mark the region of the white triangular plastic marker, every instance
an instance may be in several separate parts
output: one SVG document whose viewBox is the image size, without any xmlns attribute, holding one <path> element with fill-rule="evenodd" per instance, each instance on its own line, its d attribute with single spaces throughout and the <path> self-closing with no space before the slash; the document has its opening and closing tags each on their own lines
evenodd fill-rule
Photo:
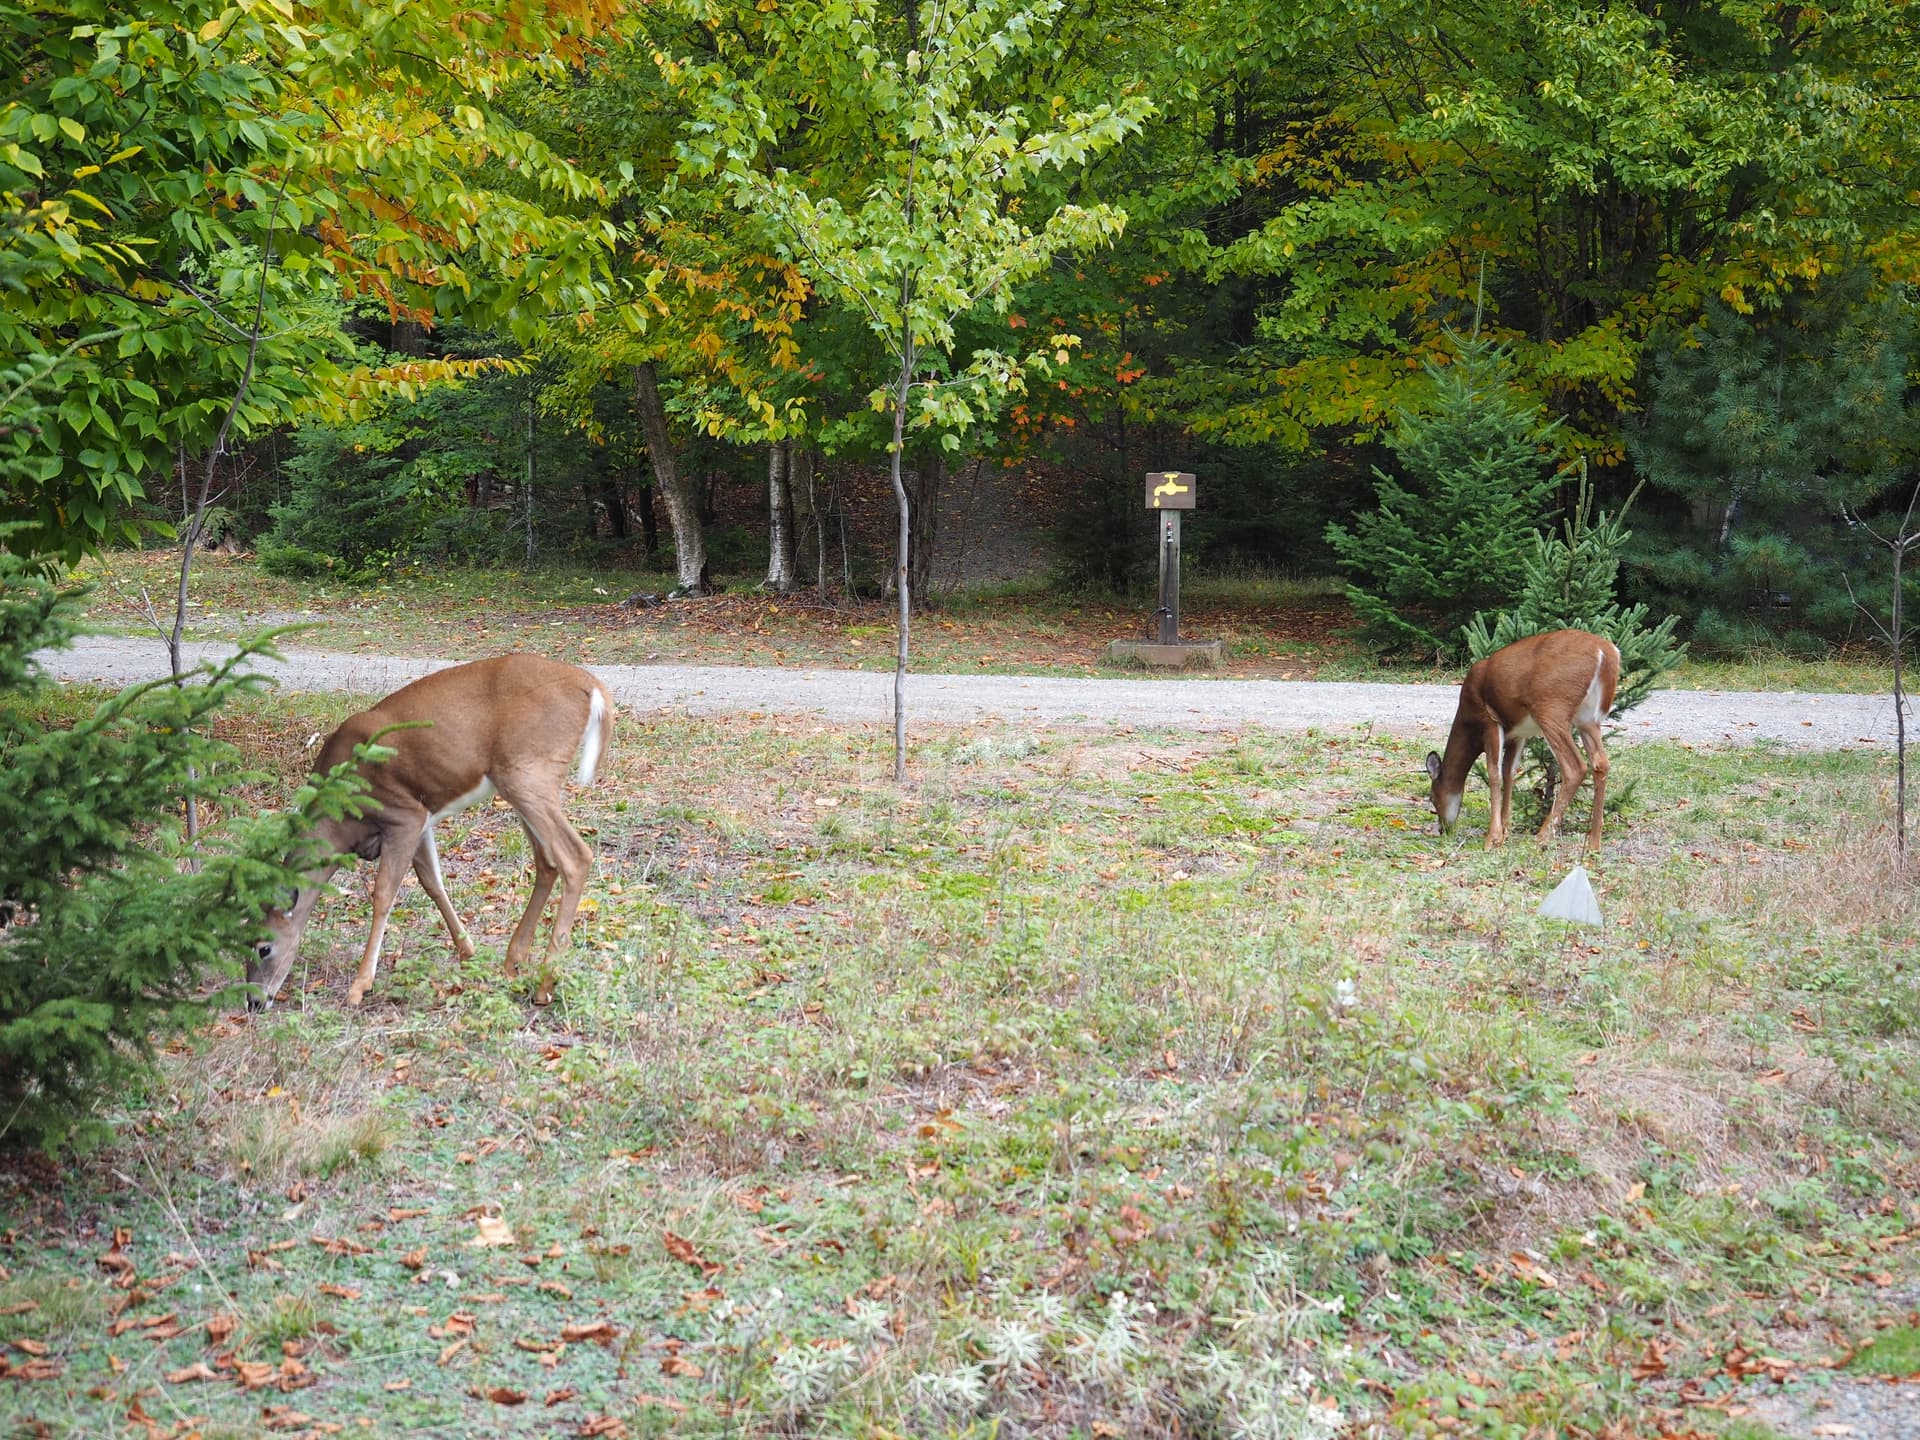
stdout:
<svg viewBox="0 0 1920 1440">
<path fill-rule="evenodd" d="M 1584 867 L 1577 864 L 1566 878 L 1557 886 L 1539 907 L 1538 914 L 1544 917 L 1563 920 L 1575 924 L 1599 926 L 1603 921 L 1597 898 Z"/>
</svg>

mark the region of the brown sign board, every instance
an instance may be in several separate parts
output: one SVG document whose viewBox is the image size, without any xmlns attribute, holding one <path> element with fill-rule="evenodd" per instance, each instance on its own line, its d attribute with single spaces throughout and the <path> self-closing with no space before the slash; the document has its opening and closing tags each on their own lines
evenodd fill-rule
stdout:
<svg viewBox="0 0 1920 1440">
<path fill-rule="evenodd" d="M 1164 472 L 1149 472 L 1146 477 L 1146 507 L 1151 510 L 1192 510 L 1195 506 L 1196 476 L 1188 472 L 1168 471 Z"/>
</svg>

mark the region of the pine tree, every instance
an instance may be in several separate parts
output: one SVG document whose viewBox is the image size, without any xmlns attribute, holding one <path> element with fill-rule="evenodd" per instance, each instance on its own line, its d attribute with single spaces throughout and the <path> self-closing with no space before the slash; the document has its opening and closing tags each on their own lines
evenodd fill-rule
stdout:
<svg viewBox="0 0 1920 1440">
<path fill-rule="evenodd" d="M 1495 614 L 1480 613 L 1464 628 L 1470 656 L 1475 661 L 1506 645 L 1535 634 L 1569 628 L 1594 632 L 1613 640 L 1621 652 L 1622 676 L 1613 711 L 1620 714 L 1646 699 L 1663 675 L 1685 658 L 1686 645 L 1673 639 L 1678 617 L 1669 615 L 1650 627 L 1644 602 L 1623 608 L 1616 597 L 1616 585 L 1622 558 L 1632 533 L 1625 525 L 1625 514 L 1639 492 L 1637 487 L 1618 511 L 1593 519 L 1591 490 L 1583 464 L 1576 507 L 1559 532 L 1535 531 L 1525 563 L 1523 587 L 1511 606 Z"/>
<path fill-rule="evenodd" d="M 1428 412 L 1399 414 L 1390 444 L 1401 464 L 1397 475 L 1375 468 L 1377 508 L 1356 517 L 1351 528 L 1330 524 L 1326 538 L 1340 561 L 1354 576 L 1347 593 L 1365 634 L 1385 649 L 1450 657 L 1460 653 L 1459 629 L 1477 612 L 1506 604 L 1519 592 L 1531 535 L 1546 516 L 1553 479 L 1544 458 L 1554 424 L 1541 424 L 1537 408 L 1515 395 L 1506 381 L 1511 365 L 1503 348 L 1475 334 L 1459 341 L 1453 363 L 1427 366 L 1434 399 Z"/>
<path fill-rule="evenodd" d="M 132 687 L 93 706 L 68 728 L 49 723 L 61 703 L 30 658 L 40 649 L 67 643 L 76 632 L 79 592 L 61 589 L 0 548 L 0 837 L 0 897 L 17 908 L 16 924 L 0 932 L 0 1142 L 56 1148 L 99 1131 L 103 1105 L 126 1097 L 148 1070 L 157 1037 L 189 1027 L 213 1006 L 234 1000 L 244 958 L 263 933 L 262 913 L 292 890 L 296 877 L 284 861 L 318 814 L 339 812 L 360 785 L 345 776 L 308 789 L 289 813 L 239 816 L 203 830 L 190 858 L 171 819 L 185 796 L 230 803 L 233 786 L 262 778 L 241 769 L 236 751 L 206 734 L 206 725 L 225 703 L 264 682 L 241 671 L 258 646 L 179 687 L 167 679 Z"/>
<path fill-rule="evenodd" d="M 1646 378 L 1649 407 L 1629 442 L 1635 465 L 1650 483 L 1684 503 L 1685 511 L 1644 532 L 1628 559 L 1634 590 L 1691 622 L 1696 643 L 1718 650 L 1760 642 L 1818 649 L 1853 629 L 1855 617 L 1842 577 L 1868 582 L 1882 560 L 1849 515 L 1880 513 L 1885 499 L 1920 458 L 1920 417 L 1907 378 L 1920 354 L 1912 296 L 1900 288 L 1869 303 L 1859 282 L 1835 282 L 1821 292 L 1788 297 L 1773 313 L 1744 315 L 1716 302 L 1700 324 L 1653 355 Z"/>
</svg>

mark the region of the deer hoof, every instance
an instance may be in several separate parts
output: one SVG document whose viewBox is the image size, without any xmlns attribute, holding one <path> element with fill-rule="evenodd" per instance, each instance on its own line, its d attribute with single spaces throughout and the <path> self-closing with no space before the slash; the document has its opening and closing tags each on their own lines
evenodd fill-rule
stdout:
<svg viewBox="0 0 1920 1440">
<path fill-rule="evenodd" d="M 367 987 L 357 984 L 350 987 L 346 997 L 346 1002 L 349 1007 L 358 1008 L 363 1004 Z"/>
<path fill-rule="evenodd" d="M 470 959 L 476 954 L 476 946 L 470 937 L 462 935 L 456 943 L 455 947 L 458 957 L 463 960 Z"/>
</svg>

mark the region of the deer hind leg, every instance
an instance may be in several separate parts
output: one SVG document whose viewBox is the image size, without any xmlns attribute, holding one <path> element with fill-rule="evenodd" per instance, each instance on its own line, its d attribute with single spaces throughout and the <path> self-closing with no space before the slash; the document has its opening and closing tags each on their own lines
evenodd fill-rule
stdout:
<svg viewBox="0 0 1920 1440">
<path fill-rule="evenodd" d="M 538 808 L 537 813 L 527 819 L 530 828 L 563 886 L 546 949 L 538 974 L 534 1002 L 543 1005 L 551 1001 L 555 978 L 555 960 L 567 949 L 575 916 L 592 869 L 593 851 L 572 827 L 558 798 Z M 550 875 L 546 885 L 550 890 L 553 882 Z"/>
<path fill-rule="evenodd" d="M 1579 728 L 1581 738 L 1586 748 L 1592 780 L 1592 811 L 1586 847 L 1591 851 L 1600 848 L 1603 822 L 1606 781 L 1610 766 L 1599 722 L 1595 721 L 1581 721 Z"/>
<path fill-rule="evenodd" d="M 559 906 L 535 986 L 534 1003 L 550 1003 L 554 984 L 553 959 L 568 943 L 573 920 L 591 870 L 592 850 L 567 821 L 564 800 L 569 762 L 555 768 L 531 767 L 520 773 L 495 776 L 500 792 L 515 808 L 527 833 L 536 868 L 534 888 L 527 907 L 511 939 L 506 957 L 506 973 L 512 977 L 531 952 L 535 929 L 557 882 L 561 887 Z"/>
<path fill-rule="evenodd" d="M 1585 768 L 1566 722 L 1540 723 L 1536 716 L 1536 722 L 1558 765 L 1561 776 L 1549 813 L 1537 837 L 1542 844 L 1550 843 L 1556 834 L 1564 812 L 1572 796 L 1585 779 Z"/>
<path fill-rule="evenodd" d="M 383 831 L 378 865 L 371 888 L 372 916 L 369 934 L 358 969 L 347 993 L 347 1005 L 357 1007 L 362 1003 L 375 975 L 389 917 L 410 862 L 417 850 L 428 817 L 422 812 L 416 816 L 408 816 Z"/>
<path fill-rule="evenodd" d="M 464 960 L 475 954 L 475 945 L 456 914 L 446 893 L 441 875 L 432 825 L 430 821 L 424 829 L 413 859 L 414 872 L 442 916 L 457 953 Z"/>
<path fill-rule="evenodd" d="M 534 825 L 522 810 L 521 818 L 535 866 L 535 878 L 528 904 L 510 939 L 505 958 L 504 971 L 508 978 L 513 978 L 532 947 L 533 935 L 560 873 Z"/>
</svg>

